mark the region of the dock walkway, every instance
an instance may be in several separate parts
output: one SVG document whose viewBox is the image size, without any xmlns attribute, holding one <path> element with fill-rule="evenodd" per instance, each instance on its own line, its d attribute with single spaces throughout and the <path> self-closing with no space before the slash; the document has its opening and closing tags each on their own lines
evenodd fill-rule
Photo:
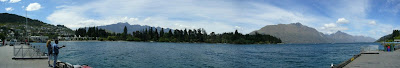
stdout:
<svg viewBox="0 0 400 68">
<path fill-rule="evenodd" d="M 48 64 L 47 59 L 29 59 L 15 60 L 11 59 L 14 57 L 13 54 L 13 46 L 0 46 L 0 68 L 51 68 L 47 66 L 49 65 Z"/>
<path fill-rule="evenodd" d="M 362 54 L 357 58 L 355 59 L 351 62 L 345 66 L 343 67 L 346 68 L 400 68 L 400 50 L 398 50 L 391 52 L 387 52 L 381 51 L 377 52 L 380 54 Z"/>
</svg>

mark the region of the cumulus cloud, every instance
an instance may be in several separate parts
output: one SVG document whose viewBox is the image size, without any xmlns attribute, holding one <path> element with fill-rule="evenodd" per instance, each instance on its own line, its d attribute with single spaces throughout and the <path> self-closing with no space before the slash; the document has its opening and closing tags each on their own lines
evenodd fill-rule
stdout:
<svg viewBox="0 0 400 68">
<path fill-rule="evenodd" d="M 4 9 L 7 11 L 11 11 L 15 10 L 11 7 L 9 7 Z"/>
<path fill-rule="evenodd" d="M 9 3 L 16 3 L 22 0 L 10 0 Z"/>
<path fill-rule="evenodd" d="M 349 23 L 349 20 L 347 20 L 344 18 L 340 18 L 335 22 L 337 23 L 344 24 Z"/>
<path fill-rule="evenodd" d="M 0 0 L 2 2 L 6 2 L 8 0 Z"/>
<path fill-rule="evenodd" d="M 372 25 L 376 25 L 376 21 L 372 21 L 368 22 L 368 24 Z"/>
<path fill-rule="evenodd" d="M 26 8 L 27 11 L 31 11 L 40 10 L 38 9 L 42 8 L 40 4 L 38 3 L 30 3 Z"/>
</svg>

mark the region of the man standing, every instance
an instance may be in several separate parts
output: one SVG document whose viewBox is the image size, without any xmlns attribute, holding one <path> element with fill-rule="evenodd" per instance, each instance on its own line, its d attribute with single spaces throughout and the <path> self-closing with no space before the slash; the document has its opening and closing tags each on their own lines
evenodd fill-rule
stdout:
<svg viewBox="0 0 400 68">
<path fill-rule="evenodd" d="M 58 64 L 56 64 L 59 51 L 59 49 L 64 47 L 66 46 L 58 47 L 58 40 L 55 40 L 55 44 L 52 45 L 53 53 L 52 55 L 54 56 L 53 60 L 54 58 L 54 62 L 53 67 L 56 68 L 56 65 Z"/>
</svg>

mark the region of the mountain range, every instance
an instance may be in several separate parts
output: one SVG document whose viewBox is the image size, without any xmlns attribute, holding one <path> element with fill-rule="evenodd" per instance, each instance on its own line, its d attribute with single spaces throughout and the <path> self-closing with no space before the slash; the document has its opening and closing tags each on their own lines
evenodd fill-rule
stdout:
<svg viewBox="0 0 400 68">
<path fill-rule="evenodd" d="M 251 32 L 250 34 L 260 33 L 261 34 L 267 34 L 281 39 L 283 43 L 343 43 L 364 42 L 372 42 L 376 41 L 374 38 L 361 36 L 356 36 L 350 35 L 341 31 L 337 31 L 336 33 L 330 34 L 324 34 L 320 32 L 319 33 L 316 29 L 300 24 L 302 23 L 293 23 L 289 24 L 268 25 L 258 30 Z M 29 27 L 33 34 L 34 35 L 41 35 L 45 34 L 46 35 L 49 33 L 55 32 L 67 35 L 72 34 L 74 34 L 72 30 L 62 25 L 54 25 L 48 24 L 38 20 L 27 18 Z M 27 19 L 25 17 L 14 14 L 4 13 L 0 13 L 0 26 L 17 30 L 24 30 L 25 19 Z M 155 27 L 144 25 L 130 25 L 130 24 L 125 22 L 125 23 L 120 22 L 120 23 L 113 24 L 101 26 L 96 26 L 99 28 L 106 29 L 106 30 L 118 33 L 122 33 L 125 26 L 127 27 L 128 31 L 130 34 L 134 31 L 141 31 L 146 29 L 153 28 L 153 30 L 157 29 L 159 31 L 163 28 L 159 27 Z M 164 31 L 167 32 L 172 29 L 168 28 L 164 28 Z"/>
<path fill-rule="evenodd" d="M 111 31 L 117 33 L 122 33 L 125 26 L 127 27 L 127 32 L 130 34 L 135 31 L 141 31 L 146 29 L 147 27 L 148 31 L 150 27 L 152 27 L 154 31 L 156 29 L 159 31 L 163 28 L 159 27 L 155 27 L 144 25 L 130 25 L 129 23 L 125 22 L 126 23 L 119 22 L 119 23 L 107 25 L 99 26 L 96 27 L 100 28 L 105 29 L 109 31 Z M 170 29 L 171 28 L 164 28 L 164 32 L 168 32 Z"/>
<path fill-rule="evenodd" d="M 337 31 L 336 33 L 330 34 L 323 34 L 323 33 L 318 31 L 314 28 L 309 27 L 301 24 L 302 23 L 292 23 L 290 24 L 284 24 L 272 25 L 268 25 L 258 30 L 252 32 L 249 34 L 255 34 L 256 32 L 262 34 L 268 34 L 277 37 L 281 39 L 283 43 L 345 43 L 364 42 L 374 42 L 375 40 L 374 38 L 361 36 L 356 36 L 350 35 L 341 31 Z"/>
</svg>

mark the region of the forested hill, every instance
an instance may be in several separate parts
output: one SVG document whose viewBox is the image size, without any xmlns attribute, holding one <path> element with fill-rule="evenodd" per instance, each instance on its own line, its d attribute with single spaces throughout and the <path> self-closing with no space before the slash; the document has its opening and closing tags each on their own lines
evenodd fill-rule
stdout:
<svg viewBox="0 0 400 68">
<path fill-rule="evenodd" d="M 242 34 L 237 31 L 233 32 L 226 32 L 221 34 L 217 34 L 213 32 L 212 32 L 208 34 L 205 30 L 201 28 L 197 29 L 190 29 L 178 30 L 180 29 L 170 30 L 164 31 L 164 27 L 159 30 L 152 27 L 141 30 L 129 32 L 128 31 L 134 29 L 129 29 L 125 26 L 121 31 L 123 31 L 122 33 L 108 32 L 104 29 L 96 27 L 80 28 L 75 31 L 76 32 L 76 36 L 87 37 L 95 37 L 91 39 L 78 39 L 81 40 L 95 40 L 97 39 L 101 41 L 105 40 L 112 41 L 118 40 L 133 41 L 147 41 L 168 42 L 181 42 L 202 43 L 222 43 L 243 44 L 274 44 L 281 43 L 280 39 L 269 35 L 261 34 L 257 34 L 257 33 L 253 35 L 246 34 Z"/>
<path fill-rule="evenodd" d="M 26 17 L 21 16 L 13 14 L 5 13 L 1 13 L 0 16 L 0 24 L 10 24 L 21 25 L 25 24 L 26 20 Z M 32 26 L 40 26 L 46 24 L 41 21 L 37 20 L 34 20 L 29 18 L 27 19 L 29 22 L 28 24 Z"/>
<path fill-rule="evenodd" d="M 400 39 L 400 31 L 398 30 L 393 30 L 392 34 L 389 34 L 382 37 L 375 42 L 393 42 L 395 38 L 396 39 Z"/>
<path fill-rule="evenodd" d="M 31 34 L 32 36 L 39 35 L 73 35 L 74 32 L 70 29 L 62 25 L 53 25 L 45 23 L 42 21 L 34 19 L 27 18 L 29 28 L 32 34 Z M 0 27 L 3 27 L 15 30 L 15 32 L 22 32 L 20 31 L 25 30 L 26 18 L 26 17 L 14 14 L 6 13 L 0 13 Z"/>
</svg>

